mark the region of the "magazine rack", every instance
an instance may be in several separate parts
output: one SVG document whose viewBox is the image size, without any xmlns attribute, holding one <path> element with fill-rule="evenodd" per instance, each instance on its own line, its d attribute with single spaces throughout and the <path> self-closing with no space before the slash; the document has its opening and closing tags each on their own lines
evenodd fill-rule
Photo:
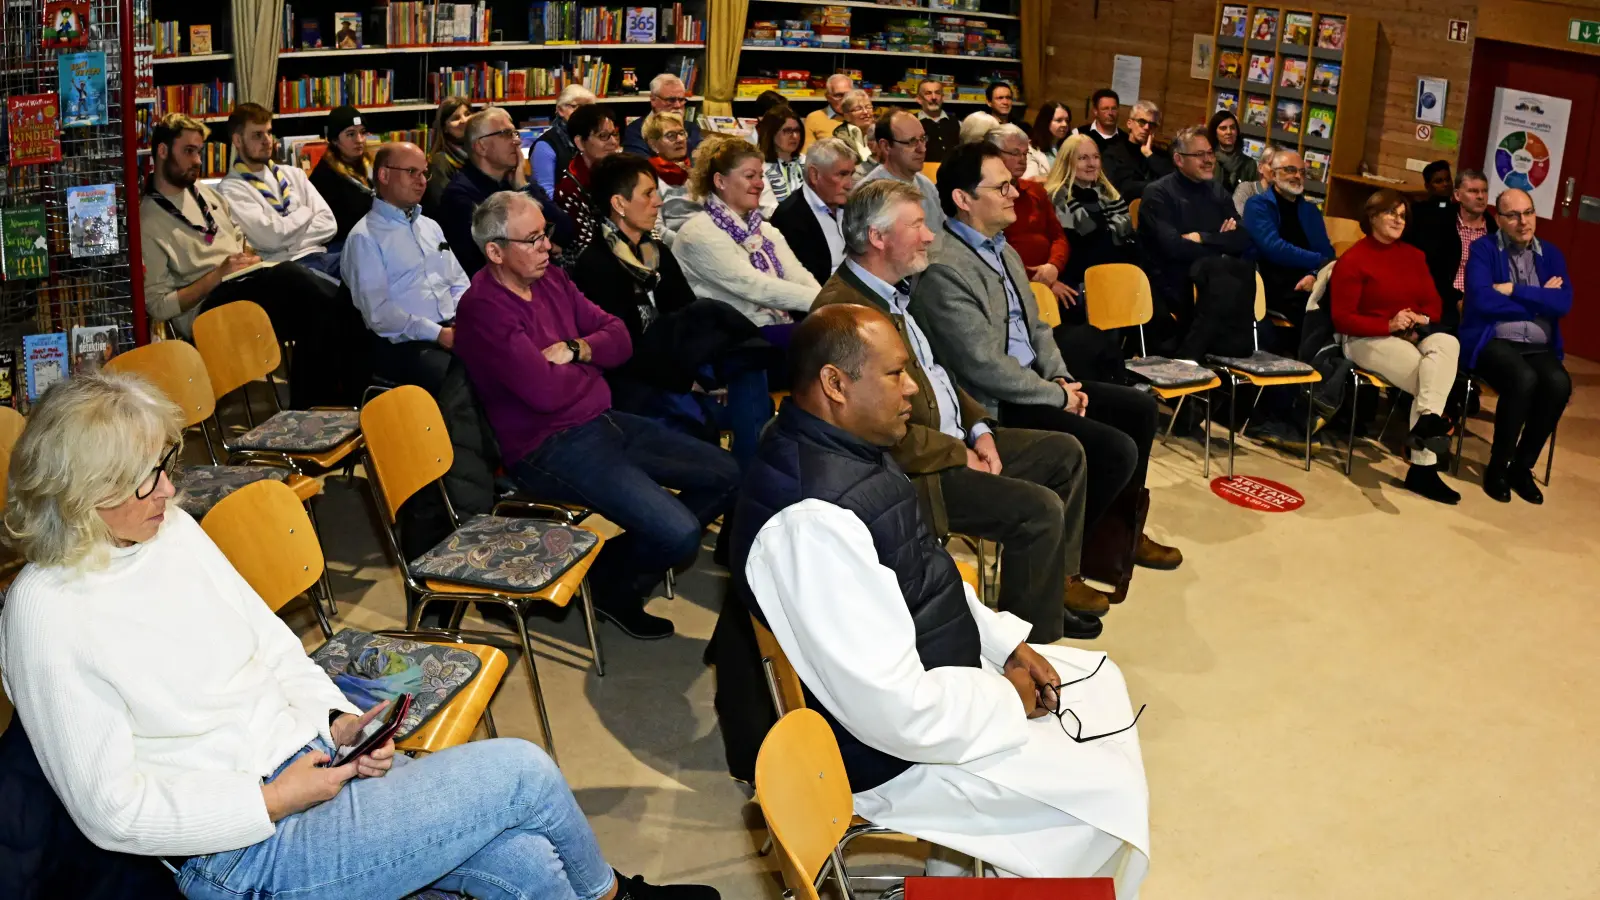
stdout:
<svg viewBox="0 0 1600 900">
<path fill-rule="evenodd" d="M 124 27 L 132 12 L 124 0 L 88 0 L 81 5 L 88 15 L 82 46 L 46 46 L 47 6 L 59 21 L 61 4 L 37 0 L 8 0 L 0 20 L 0 93 L 10 100 L 29 95 L 56 95 L 55 103 L 39 102 L 38 117 L 19 130 L 7 114 L 0 136 L 0 257 L 7 277 L 0 281 L 0 379 L 9 379 L 9 385 L 0 385 L 1 403 L 26 408 L 24 335 L 67 333 L 88 326 L 110 326 L 115 348 L 126 349 L 146 339 L 142 300 L 131 258 L 138 248 L 138 232 L 130 229 L 128 209 L 137 204 L 133 164 L 123 149 L 133 145 L 132 99 L 123 61 L 131 57 L 131 40 Z M 61 55 L 87 53 L 95 64 L 75 71 L 88 79 L 70 76 L 63 85 Z M 42 147 L 49 149 L 52 117 L 55 121 L 56 162 L 26 163 Z M 40 358 L 42 372 L 67 371 L 69 358 Z M 67 125 L 68 115 L 83 109 L 93 124 Z M 104 192 L 84 191 L 95 186 L 108 186 Z"/>
<path fill-rule="evenodd" d="M 1296 149 L 1307 157 L 1306 195 L 1322 209 L 1331 191 L 1338 192 L 1334 175 L 1358 173 L 1363 158 L 1372 88 L 1372 73 L 1378 30 L 1376 20 L 1329 10 L 1318 11 L 1305 7 L 1219 2 L 1212 32 L 1218 36 L 1209 92 L 1209 112 L 1229 106 L 1238 117 L 1247 152 L 1256 157 L 1265 144 Z"/>
</svg>

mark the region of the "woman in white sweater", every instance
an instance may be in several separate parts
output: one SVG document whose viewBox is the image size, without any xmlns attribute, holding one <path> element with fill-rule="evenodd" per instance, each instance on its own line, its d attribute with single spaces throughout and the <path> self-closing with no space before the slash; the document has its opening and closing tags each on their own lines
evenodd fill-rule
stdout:
<svg viewBox="0 0 1600 900">
<path fill-rule="evenodd" d="M 38 404 L 13 453 L 4 523 L 9 540 L 27 560 L 0 613 L 0 672 L 46 777 L 81 831 L 106 850 L 164 858 L 186 897 L 399 898 L 431 885 L 481 898 L 716 898 L 710 888 L 657 888 L 613 873 L 555 764 L 537 746 L 512 738 L 471 743 L 410 762 L 391 743 L 338 768 L 324 765 L 336 747 L 352 744 L 379 707 L 361 716 L 186 513 L 178 508 L 169 476 L 182 436 L 180 411 L 148 384 L 127 376 L 90 374 L 56 385 Z"/>
<path fill-rule="evenodd" d="M 697 153 L 691 180 L 691 192 L 706 199 L 706 210 L 690 218 L 679 230 L 673 250 L 696 296 L 726 301 L 757 325 L 772 344 L 786 347 L 794 313 L 807 313 L 821 286 L 796 257 L 781 232 L 764 220 L 759 208 L 764 182 L 764 158 L 757 147 L 741 139 L 725 139 L 710 152 Z"/>
</svg>

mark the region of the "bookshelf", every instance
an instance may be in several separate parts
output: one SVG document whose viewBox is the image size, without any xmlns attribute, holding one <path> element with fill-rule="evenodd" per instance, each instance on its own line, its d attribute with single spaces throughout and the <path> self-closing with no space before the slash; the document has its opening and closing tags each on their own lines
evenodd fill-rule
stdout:
<svg viewBox="0 0 1600 900">
<path fill-rule="evenodd" d="M 742 39 L 735 104 L 752 102 L 763 91 L 776 88 L 797 108 L 825 104 L 825 79 L 836 72 L 848 72 L 879 102 L 915 105 L 914 82 L 926 76 L 947 82 L 946 104 L 983 106 L 983 86 L 996 79 L 1009 81 L 1022 104 L 1018 14 L 1013 0 L 938 0 L 916 3 L 835 2 L 821 5 L 811 0 L 750 0 L 746 31 Z M 778 78 L 796 72 L 806 73 L 803 87 L 799 78 Z M 836 14 L 831 20 L 822 11 L 822 5 Z"/>
<path fill-rule="evenodd" d="M 1294 148 L 1307 158 L 1306 195 L 1321 208 L 1337 204 L 1340 181 L 1333 176 L 1358 172 L 1362 162 L 1372 90 L 1372 73 L 1379 27 L 1374 19 L 1339 12 L 1278 5 L 1260 6 L 1226 2 L 1218 4 L 1215 17 L 1216 53 L 1208 93 L 1208 111 L 1231 107 L 1238 118 L 1247 153 L 1258 156 L 1265 144 Z"/>
</svg>

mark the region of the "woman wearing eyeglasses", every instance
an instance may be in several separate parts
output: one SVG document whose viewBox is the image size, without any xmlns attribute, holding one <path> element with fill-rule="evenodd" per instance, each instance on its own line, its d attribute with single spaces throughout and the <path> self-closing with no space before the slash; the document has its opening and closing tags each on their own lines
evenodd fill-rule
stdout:
<svg viewBox="0 0 1600 900">
<path fill-rule="evenodd" d="M 856 88 L 845 95 L 840 107 L 843 122 L 833 131 L 833 136 L 845 141 L 858 156 L 857 178 L 864 177 L 878 164 L 869 136 L 873 132 L 874 112 L 872 100 L 865 91 Z"/>
<path fill-rule="evenodd" d="M 572 219 L 575 232 L 571 246 L 564 248 L 560 259 L 567 264 L 579 257 L 598 233 L 598 222 L 592 209 L 588 191 L 590 168 L 601 159 L 620 151 L 620 131 L 614 113 L 605 106 L 594 104 L 580 107 L 567 121 L 568 132 L 578 151 L 558 180 L 555 198 L 556 203 Z"/>
<path fill-rule="evenodd" d="M 646 117 L 641 129 L 642 136 L 653 153 L 649 160 L 658 180 L 658 189 L 662 202 L 661 214 L 655 230 L 656 236 L 665 238 L 670 243 L 676 231 L 688 218 L 701 209 L 700 204 L 689 198 L 688 181 L 691 166 L 688 144 L 688 135 L 682 114 L 671 112 L 654 112 Z M 599 212 L 602 218 L 607 214 L 603 200 Z"/>
<path fill-rule="evenodd" d="M 341 766 L 325 765 L 382 707 L 361 715 L 303 649 L 300 638 L 272 613 L 195 522 L 175 504 L 170 471 L 181 435 L 182 415 L 176 406 L 139 378 L 96 373 L 72 378 L 46 392 L 13 452 L 4 522 L 8 539 L 28 562 L 10 589 L 0 623 L 0 668 L 25 734 L 13 725 L 5 740 L 26 740 L 52 790 L 30 799 L 41 810 L 60 802 L 91 842 L 105 850 L 163 859 L 186 898 L 287 897 L 305 898 L 402 897 L 430 886 L 482 898 L 717 898 L 711 888 L 658 888 L 613 872 L 554 762 L 537 746 L 518 739 L 485 739 L 412 760 L 396 754 L 392 742 Z"/>
<path fill-rule="evenodd" d="M 780 202 L 804 185 L 804 169 L 805 157 L 801 150 L 804 143 L 805 131 L 802 119 L 785 103 L 773 108 L 764 115 L 757 126 L 758 145 L 766 160 L 764 169 L 767 183 L 762 202 L 763 213 L 769 217 Z"/>
</svg>

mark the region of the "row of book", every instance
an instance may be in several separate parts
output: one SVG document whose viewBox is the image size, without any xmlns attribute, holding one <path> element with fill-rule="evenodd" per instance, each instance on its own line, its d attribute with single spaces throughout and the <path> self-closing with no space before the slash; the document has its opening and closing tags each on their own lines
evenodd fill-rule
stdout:
<svg viewBox="0 0 1600 900">
<path fill-rule="evenodd" d="M 24 335 L 21 349 L 22 364 L 19 383 L 18 350 L 14 347 L 0 348 L 0 406 L 20 408 L 19 386 L 28 404 L 35 403 L 45 390 L 74 373 L 100 370 L 118 351 L 120 325 L 78 325 L 71 328 L 69 349 L 69 333 L 61 332 Z M 85 301 L 92 290 L 86 282 L 79 290 Z"/>
<path fill-rule="evenodd" d="M 283 137 L 279 152 L 279 161 L 284 164 L 297 166 L 308 174 L 313 170 L 326 150 L 327 143 L 324 138 L 314 135 L 301 135 Z M 429 145 L 431 129 L 425 125 L 415 129 L 381 132 L 369 132 L 367 142 L 369 150 L 373 150 L 382 142 L 406 141 L 425 148 Z"/>
<path fill-rule="evenodd" d="M 1237 93 L 1229 90 L 1218 90 L 1214 110 L 1227 110 L 1235 113 L 1242 125 L 1263 128 L 1272 127 L 1290 134 L 1300 134 L 1303 126 L 1306 136 L 1331 140 L 1337 112 L 1329 106 L 1317 105 L 1306 106 L 1296 99 L 1278 99 L 1276 106 L 1276 116 L 1269 116 L 1269 101 L 1266 97 L 1247 94 L 1242 109 Z"/>
<path fill-rule="evenodd" d="M 1316 20 L 1313 29 L 1313 14 L 1304 12 L 1289 12 L 1282 15 L 1281 44 L 1308 47 L 1313 46 L 1313 34 L 1317 49 L 1343 50 L 1347 23 L 1344 17 L 1323 15 Z M 1280 12 L 1274 9 L 1258 8 L 1253 20 L 1247 21 L 1247 6 L 1223 6 L 1218 35 L 1224 37 L 1265 41 L 1279 41 Z"/>
<path fill-rule="evenodd" d="M 192 84 L 158 86 L 156 100 L 157 117 L 173 112 L 179 112 L 192 116 L 215 116 L 230 114 L 235 104 L 235 88 L 233 82 L 214 79 L 210 81 Z"/>
<path fill-rule="evenodd" d="M 467 96 L 475 101 L 549 99 L 556 96 L 570 84 L 585 86 L 599 97 L 607 96 L 612 66 L 599 58 L 583 55 L 567 66 L 514 68 L 505 60 L 436 69 L 428 75 L 429 102 L 440 102 L 448 96 Z"/>
<path fill-rule="evenodd" d="M 488 44 L 490 31 L 490 12 L 484 3 L 425 3 L 414 0 L 404 0 L 388 4 L 386 19 L 383 23 L 386 47 L 457 43 Z"/>
<path fill-rule="evenodd" d="M 1332 94 L 1338 93 L 1342 70 L 1341 62 L 1318 61 L 1313 65 L 1305 59 L 1293 57 L 1276 58 L 1270 54 L 1249 53 L 1247 65 L 1244 52 L 1233 50 L 1220 50 L 1217 55 L 1217 78 L 1237 82 L 1242 76 L 1247 83 L 1269 85 L 1273 83 L 1275 65 L 1281 64 L 1278 80 L 1278 87 L 1299 91 L 1304 90 L 1309 79 L 1312 90 Z"/>
<path fill-rule="evenodd" d="M 586 6 L 572 0 L 540 1 L 528 6 L 528 41 L 537 44 L 606 43 L 704 43 L 705 27 L 703 20 L 684 12 L 682 3 L 652 7 L 608 7 Z"/>
<path fill-rule="evenodd" d="M 393 91 L 394 69 L 380 70 L 365 69 L 332 76 L 304 76 L 294 79 L 280 78 L 278 85 L 278 112 L 286 112 L 333 108 L 341 105 L 374 106 L 391 105 L 394 101 Z"/>
</svg>

